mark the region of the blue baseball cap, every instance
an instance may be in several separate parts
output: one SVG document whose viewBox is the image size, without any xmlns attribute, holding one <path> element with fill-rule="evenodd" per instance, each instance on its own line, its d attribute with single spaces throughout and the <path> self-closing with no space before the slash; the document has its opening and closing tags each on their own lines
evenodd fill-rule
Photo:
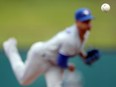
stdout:
<svg viewBox="0 0 116 87">
<path fill-rule="evenodd" d="M 75 13 L 75 20 L 81 21 L 81 22 L 89 20 L 91 20 L 95 17 L 93 17 L 90 10 L 86 8 L 82 8 L 78 9 Z"/>
</svg>

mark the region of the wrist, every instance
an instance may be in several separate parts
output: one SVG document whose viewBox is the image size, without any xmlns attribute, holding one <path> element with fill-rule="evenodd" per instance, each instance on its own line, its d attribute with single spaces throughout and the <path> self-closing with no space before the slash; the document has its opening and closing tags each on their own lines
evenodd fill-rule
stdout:
<svg viewBox="0 0 116 87">
<path fill-rule="evenodd" d="M 83 51 L 82 51 L 79 53 L 82 59 L 85 60 L 87 57 L 87 53 Z"/>
<path fill-rule="evenodd" d="M 70 72 L 74 72 L 75 71 L 75 67 L 74 64 L 70 64 L 68 65 L 68 69 Z"/>
</svg>

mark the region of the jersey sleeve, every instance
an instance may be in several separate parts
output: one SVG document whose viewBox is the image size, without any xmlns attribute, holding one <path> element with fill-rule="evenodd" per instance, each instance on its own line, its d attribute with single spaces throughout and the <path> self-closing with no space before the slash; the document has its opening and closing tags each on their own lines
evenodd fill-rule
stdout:
<svg viewBox="0 0 116 87">
<path fill-rule="evenodd" d="M 84 48 L 86 43 L 88 39 L 88 37 L 90 33 L 88 30 L 84 36 L 85 39 L 82 44 L 81 49 L 80 51 L 84 51 Z"/>
<path fill-rule="evenodd" d="M 73 45 L 72 46 L 71 42 L 68 41 L 70 40 L 64 40 L 63 44 L 62 44 L 60 49 L 59 52 L 60 53 L 67 56 L 73 56 L 75 54 L 75 50 L 73 49 L 75 49 Z"/>
</svg>

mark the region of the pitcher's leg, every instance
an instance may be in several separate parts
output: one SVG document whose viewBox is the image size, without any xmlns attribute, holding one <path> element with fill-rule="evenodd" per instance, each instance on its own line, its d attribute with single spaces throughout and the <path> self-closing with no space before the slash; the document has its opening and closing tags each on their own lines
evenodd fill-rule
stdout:
<svg viewBox="0 0 116 87">
<path fill-rule="evenodd" d="M 62 70 L 58 67 L 51 67 L 45 74 L 46 81 L 47 85 L 47 87 L 63 87 L 61 85 L 63 77 L 63 70 Z"/>
<path fill-rule="evenodd" d="M 3 43 L 4 50 L 10 62 L 12 68 L 16 77 L 20 84 L 24 85 L 28 85 L 29 84 L 34 80 L 42 73 L 45 71 L 48 66 L 49 65 L 45 65 L 48 63 L 45 63 L 41 55 L 39 55 L 39 50 L 41 51 L 42 44 L 41 43 L 37 43 L 32 46 L 28 53 L 27 58 L 25 63 L 23 62 L 20 56 L 16 46 L 16 40 L 14 39 L 10 39 Z"/>
</svg>

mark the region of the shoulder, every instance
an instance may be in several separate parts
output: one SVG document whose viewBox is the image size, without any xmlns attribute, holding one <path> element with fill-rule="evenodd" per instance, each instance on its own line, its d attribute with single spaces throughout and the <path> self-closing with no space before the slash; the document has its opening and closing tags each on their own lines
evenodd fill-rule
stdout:
<svg viewBox="0 0 116 87">
<path fill-rule="evenodd" d="M 65 39 L 66 41 L 67 37 L 69 39 L 74 32 L 75 28 L 75 25 L 73 25 L 71 26 L 66 28 L 62 31 L 56 34 L 52 39 L 55 39 L 53 38 L 58 39 L 64 40 Z"/>
<path fill-rule="evenodd" d="M 70 35 L 70 34 L 75 33 L 76 26 L 74 25 L 71 26 L 66 28 L 65 31 L 66 33 Z"/>
<path fill-rule="evenodd" d="M 75 25 L 73 25 L 68 27 L 62 32 L 62 36 L 63 34 L 64 38 L 68 38 L 68 40 L 71 36 L 72 39 L 72 37 L 75 32 Z"/>
</svg>

